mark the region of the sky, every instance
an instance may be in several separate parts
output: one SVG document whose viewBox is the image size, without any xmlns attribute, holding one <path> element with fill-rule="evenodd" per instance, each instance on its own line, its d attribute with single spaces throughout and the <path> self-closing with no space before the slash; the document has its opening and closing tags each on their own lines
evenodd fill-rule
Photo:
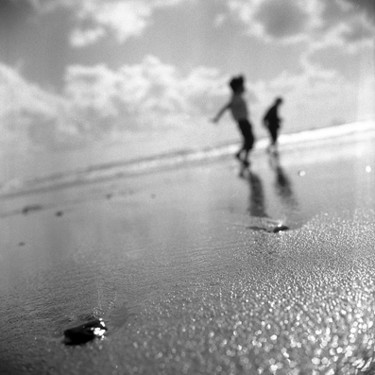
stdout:
<svg viewBox="0 0 375 375">
<path fill-rule="evenodd" d="M 232 75 L 243 74 L 246 78 L 246 96 L 255 133 L 261 133 L 261 116 L 276 96 L 284 96 L 285 102 L 282 108 L 283 131 L 290 132 L 374 118 L 375 0 L 52 0 L 0 0 L 0 144 L 25 149 L 45 149 L 56 150 L 81 148 L 93 143 L 119 139 L 147 139 L 148 135 L 159 134 L 159 138 L 173 130 L 174 140 L 164 137 L 164 141 L 172 143 L 180 136 L 180 145 L 190 142 L 205 129 L 205 136 L 219 139 L 234 136 L 236 130 L 229 115 L 223 117 L 219 131 L 209 121 L 229 98 L 228 81 Z"/>
</svg>

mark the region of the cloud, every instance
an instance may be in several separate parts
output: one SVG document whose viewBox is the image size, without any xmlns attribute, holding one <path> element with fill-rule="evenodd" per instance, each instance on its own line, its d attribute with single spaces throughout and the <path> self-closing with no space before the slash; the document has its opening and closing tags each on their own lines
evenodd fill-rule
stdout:
<svg viewBox="0 0 375 375">
<path fill-rule="evenodd" d="M 36 85 L 26 81 L 16 70 L 5 65 L 0 64 L 0 98 L 2 105 L 0 108 L 0 117 L 2 140 L 4 142 L 9 142 L 18 145 L 22 144 L 28 146 L 41 142 L 44 144 L 55 144 L 70 136 L 68 134 L 75 130 L 70 126 L 69 121 L 64 121 L 69 112 L 67 104 L 64 99 L 54 94 L 48 92 Z"/>
<path fill-rule="evenodd" d="M 306 39 L 308 30 L 313 26 L 314 18 L 310 17 L 315 10 L 317 0 L 313 0 L 307 4 L 303 1 L 299 0 L 228 0 L 228 5 L 230 13 L 244 24 L 249 34 L 266 41 L 278 41 L 284 43 L 289 43 Z"/>
<path fill-rule="evenodd" d="M 99 40 L 99 39 L 105 35 L 105 30 L 101 27 L 96 27 L 98 28 L 93 28 L 86 30 L 80 29 L 76 29 L 71 33 L 70 40 L 72 46 L 77 48 L 92 44 Z"/>
<path fill-rule="evenodd" d="M 287 39 L 299 35 L 304 32 L 308 19 L 308 15 L 303 7 L 299 3 L 294 0 L 271 0 L 266 2 L 261 3 L 254 15 L 258 22 L 262 25 L 263 33 L 273 38 Z"/>
<path fill-rule="evenodd" d="M 164 63 L 154 56 L 147 56 L 139 64 L 125 65 L 117 69 L 111 69 L 104 64 L 92 66 L 75 65 L 68 68 L 65 79 L 65 89 L 61 95 L 53 94 L 26 80 L 16 70 L 0 64 L 0 98 L 3 104 L 0 108 L 0 123 L 3 142 L 18 146 L 22 144 L 30 147 L 60 149 L 72 148 L 118 138 L 123 134 L 145 133 L 150 135 L 154 129 L 163 134 L 164 130 L 173 129 L 183 131 L 186 136 L 194 134 L 196 125 L 200 127 L 225 103 L 230 93 L 227 85 L 228 77 L 213 68 L 199 67 L 184 75 L 177 67 Z M 360 119 L 375 112 L 373 99 L 374 79 L 364 77 L 365 87 L 357 87 L 357 83 L 349 81 L 335 71 L 305 62 L 304 70 L 298 74 L 284 72 L 271 81 L 247 82 L 251 119 L 258 133 L 261 116 L 275 96 L 285 96 L 283 111 L 285 132 L 324 126 Z M 366 94 L 359 98 L 358 94 L 363 89 Z"/>
<path fill-rule="evenodd" d="M 3 34 L 7 34 L 13 32 L 26 20 L 33 14 L 35 7 L 31 1 L 9 0 L 2 0 L 0 3 L 0 32 Z"/>
<path fill-rule="evenodd" d="M 356 42 L 366 41 L 370 42 L 373 38 L 374 34 L 374 29 L 361 20 L 357 19 L 352 22 L 350 26 L 344 27 L 341 33 L 341 36 L 343 40 L 353 46 Z"/>
<path fill-rule="evenodd" d="M 341 47 L 349 52 L 352 52 L 366 44 L 371 45 L 373 41 L 373 37 L 375 30 L 375 24 L 370 20 L 374 15 L 370 5 L 366 6 L 363 2 L 361 7 L 360 2 L 356 2 L 349 0 L 335 0 L 337 1 L 327 2 L 321 7 L 319 27 L 313 30 L 316 39 L 322 39 L 314 44 L 318 45 L 332 45 Z"/>
<path fill-rule="evenodd" d="M 85 130 L 84 119 L 78 117 L 74 110 L 74 104 L 68 99 L 47 91 L 23 78 L 21 74 L 13 68 L 2 64 L 0 66 L 0 98 L 2 105 L 0 108 L 0 130 L 2 135 L 1 142 L 23 149 L 30 147 L 56 148 L 77 146 L 88 140 L 87 135 L 83 130 Z"/>
<path fill-rule="evenodd" d="M 344 0 L 342 1 L 351 5 L 354 12 L 358 11 L 358 10 L 363 12 L 370 20 L 375 21 L 375 2 L 372 0 Z"/>
<path fill-rule="evenodd" d="M 83 47 L 97 42 L 102 38 L 106 36 L 116 39 L 118 43 L 123 43 L 130 38 L 139 36 L 152 23 L 152 15 L 155 10 L 161 8 L 175 6 L 186 0 L 110 0 L 106 1 L 98 0 L 55 0 L 52 2 L 48 0 L 33 0 L 37 9 L 42 13 L 46 13 L 53 12 L 60 8 L 64 8 L 70 10 L 75 23 L 74 29 L 71 34 L 71 44 L 75 47 Z"/>
<path fill-rule="evenodd" d="M 103 31 L 112 32 L 120 44 L 130 37 L 140 35 L 147 26 L 150 21 L 150 17 L 152 12 L 152 5 L 141 1 L 115 1 L 105 2 L 91 1 L 89 2 L 84 2 L 82 7 L 79 9 L 77 18 L 79 24 L 75 33 L 82 32 L 82 28 L 86 34 L 91 31 L 101 30 L 100 36 L 104 35 Z M 86 39 L 87 42 L 95 42 L 99 38 L 94 38 L 90 40 Z M 92 26 L 85 29 L 84 26 L 85 22 Z"/>
<path fill-rule="evenodd" d="M 111 70 L 105 65 L 99 65 L 91 67 L 79 66 L 73 66 L 68 69 L 66 77 L 66 96 L 74 105 L 74 111 L 84 117 L 90 114 L 95 118 L 89 120 L 92 127 L 102 128 L 104 118 L 116 129 L 128 129 L 151 128 L 163 126 L 177 126 L 189 119 L 205 115 L 211 108 L 209 103 L 217 94 L 214 89 L 222 79 L 216 69 L 198 67 L 187 75 L 182 75 L 175 66 L 165 64 L 153 56 L 146 56 L 141 63 L 133 65 L 124 65 L 117 70 Z"/>
<path fill-rule="evenodd" d="M 339 45 L 352 51 L 357 47 L 359 42 L 367 43 L 372 42 L 375 29 L 374 19 L 375 13 L 375 6 L 373 0 L 364 1 L 350 0 L 334 0 L 330 1 L 320 0 L 312 0 L 308 2 L 299 0 L 229 0 L 228 5 L 230 13 L 244 24 L 249 34 L 268 42 L 288 43 L 305 42 L 309 44 L 326 45 Z"/>
<path fill-rule="evenodd" d="M 61 95 L 53 94 L 26 80 L 16 70 L 4 65 L 0 65 L 0 97 L 3 104 L 0 109 L 0 121 L 3 140 L 16 142 L 35 147 L 68 148 L 108 139 L 122 132 L 147 131 L 171 127 L 178 128 L 209 117 L 216 109 L 217 103 L 222 100 L 223 90 L 217 86 L 226 81 L 217 70 L 199 66 L 188 74 L 182 74 L 177 67 L 165 64 L 155 57 L 147 56 L 139 64 L 125 65 L 116 70 L 108 68 L 105 64 L 92 66 L 71 66 L 67 69 L 64 90 Z"/>
</svg>

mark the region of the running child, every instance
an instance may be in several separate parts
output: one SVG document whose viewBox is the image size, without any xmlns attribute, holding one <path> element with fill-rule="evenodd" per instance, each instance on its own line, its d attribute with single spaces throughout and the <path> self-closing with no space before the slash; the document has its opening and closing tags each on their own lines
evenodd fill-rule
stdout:
<svg viewBox="0 0 375 375">
<path fill-rule="evenodd" d="M 248 118 L 248 110 L 246 102 L 243 96 L 245 91 L 244 82 L 244 77 L 240 75 L 232 78 L 229 83 L 230 88 L 232 89 L 232 95 L 229 102 L 221 108 L 217 115 L 213 118 L 213 122 L 217 123 L 226 110 L 230 110 L 231 113 L 234 120 L 237 124 L 243 139 L 242 145 L 239 151 L 235 154 L 236 158 L 240 160 L 245 167 L 249 166 L 249 159 L 248 161 L 249 154 L 253 147 L 254 142 L 254 138 L 252 130 L 252 126 Z"/>
</svg>

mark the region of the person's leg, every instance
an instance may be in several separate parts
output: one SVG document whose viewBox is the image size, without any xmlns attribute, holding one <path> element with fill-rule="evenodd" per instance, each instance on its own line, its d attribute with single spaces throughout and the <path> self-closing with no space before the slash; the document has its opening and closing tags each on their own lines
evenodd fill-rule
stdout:
<svg viewBox="0 0 375 375">
<path fill-rule="evenodd" d="M 248 128 L 246 136 L 245 144 L 244 149 L 245 147 L 245 151 L 244 153 L 245 155 L 243 159 L 245 165 L 247 166 L 250 164 L 248 160 L 249 156 L 254 144 L 254 137 L 252 132 L 251 125 L 252 124 L 248 123 Z"/>
<path fill-rule="evenodd" d="M 235 156 L 238 160 L 242 161 L 242 157 L 241 156 L 244 150 L 244 146 L 242 145 L 238 152 L 235 154 Z"/>
<path fill-rule="evenodd" d="M 276 146 L 277 144 L 278 133 L 278 129 L 276 128 L 272 128 L 271 131 L 271 141 L 273 146 Z"/>
<path fill-rule="evenodd" d="M 246 149 L 244 155 L 245 153 L 244 159 L 243 157 L 243 162 L 244 166 L 248 167 L 250 164 L 248 159 L 250 151 L 249 149 Z"/>
<path fill-rule="evenodd" d="M 267 148 L 267 152 L 271 153 L 276 151 L 277 147 L 277 128 L 273 127 L 270 127 L 269 129 L 270 139 L 270 143 L 268 147 Z"/>
<path fill-rule="evenodd" d="M 242 136 L 242 144 L 240 148 L 236 154 L 235 155 L 235 156 L 238 160 L 243 161 L 243 159 L 242 155 L 246 148 L 246 138 L 244 130 L 243 121 L 239 121 L 238 123 L 238 127 Z"/>
<path fill-rule="evenodd" d="M 246 119 L 239 121 L 239 123 L 238 124 L 243 137 L 243 145 L 241 149 L 238 154 L 240 156 L 239 158 L 245 166 L 249 165 L 248 159 L 249 153 L 253 146 L 254 141 L 254 137 L 252 132 L 251 123 L 247 120 Z"/>
</svg>

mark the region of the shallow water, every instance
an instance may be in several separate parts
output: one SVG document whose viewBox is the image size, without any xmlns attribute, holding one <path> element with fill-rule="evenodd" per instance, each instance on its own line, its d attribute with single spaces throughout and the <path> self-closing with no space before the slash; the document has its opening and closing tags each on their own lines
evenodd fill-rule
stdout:
<svg viewBox="0 0 375 375">
<path fill-rule="evenodd" d="M 359 142 L 301 153 L 290 151 L 270 160 L 264 155 L 253 161 L 252 174 L 240 179 L 235 161 L 227 160 L 93 186 L 82 186 L 3 201 L 0 234 L 2 239 L 0 271 L 1 315 L 0 374 L 335 374 L 374 373 L 374 330 L 373 326 L 375 279 L 373 174 L 367 166 L 375 166 L 371 139 Z M 82 323 L 96 317 L 102 317 L 109 328 L 105 339 L 74 347 L 64 345 L 62 333 L 65 329 Z M 274 234 L 268 231 L 281 222 L 291 229 Z M 39 204 L 39 209 L 23 213 L 23 207 Z"/>
<path fill-rule="evenodd" d="M 0 159 L 0 197 L 18 196 L 31 193 L 44 192 L 58 188 L 64 188 L 95 183 L 165 170 L 195 163 L 202 163 L 212 160 L 216 160 L 235 153 L 238 147 L 238 141 L 221 141 L 216 138 L 216 144 L 209 140 L 206 134 L 197 137 L 201 142 L 187 142 L 184 147 L 170 148 L 170 141 L 167 148 L 162 148 L 158 154 L 152 147 L 145 147 L 144 138 L 140 143 L 133 137 L 130 143 L 117 145 L 111 144 L 76 150 L 53 152 L 47 150 L 44 152 L 26 153 L 18 150 L 14 155 L 14 150 L 1 150 Z M 299 150 L 323 145 L 331 147 L 339 139 L 339 143 L 373 139 L 375 135 L 374 121 L 364 121 L 337 126 L 280 135 L 280 142 L 284 150 Z M 257 157 L 264 154 L 264 150 L 268 144 L 268 138 L 257 138 L 256 146 L 252 153 Z M 151 140 L 157 144 L 155 135 Z"/>
</svg>

